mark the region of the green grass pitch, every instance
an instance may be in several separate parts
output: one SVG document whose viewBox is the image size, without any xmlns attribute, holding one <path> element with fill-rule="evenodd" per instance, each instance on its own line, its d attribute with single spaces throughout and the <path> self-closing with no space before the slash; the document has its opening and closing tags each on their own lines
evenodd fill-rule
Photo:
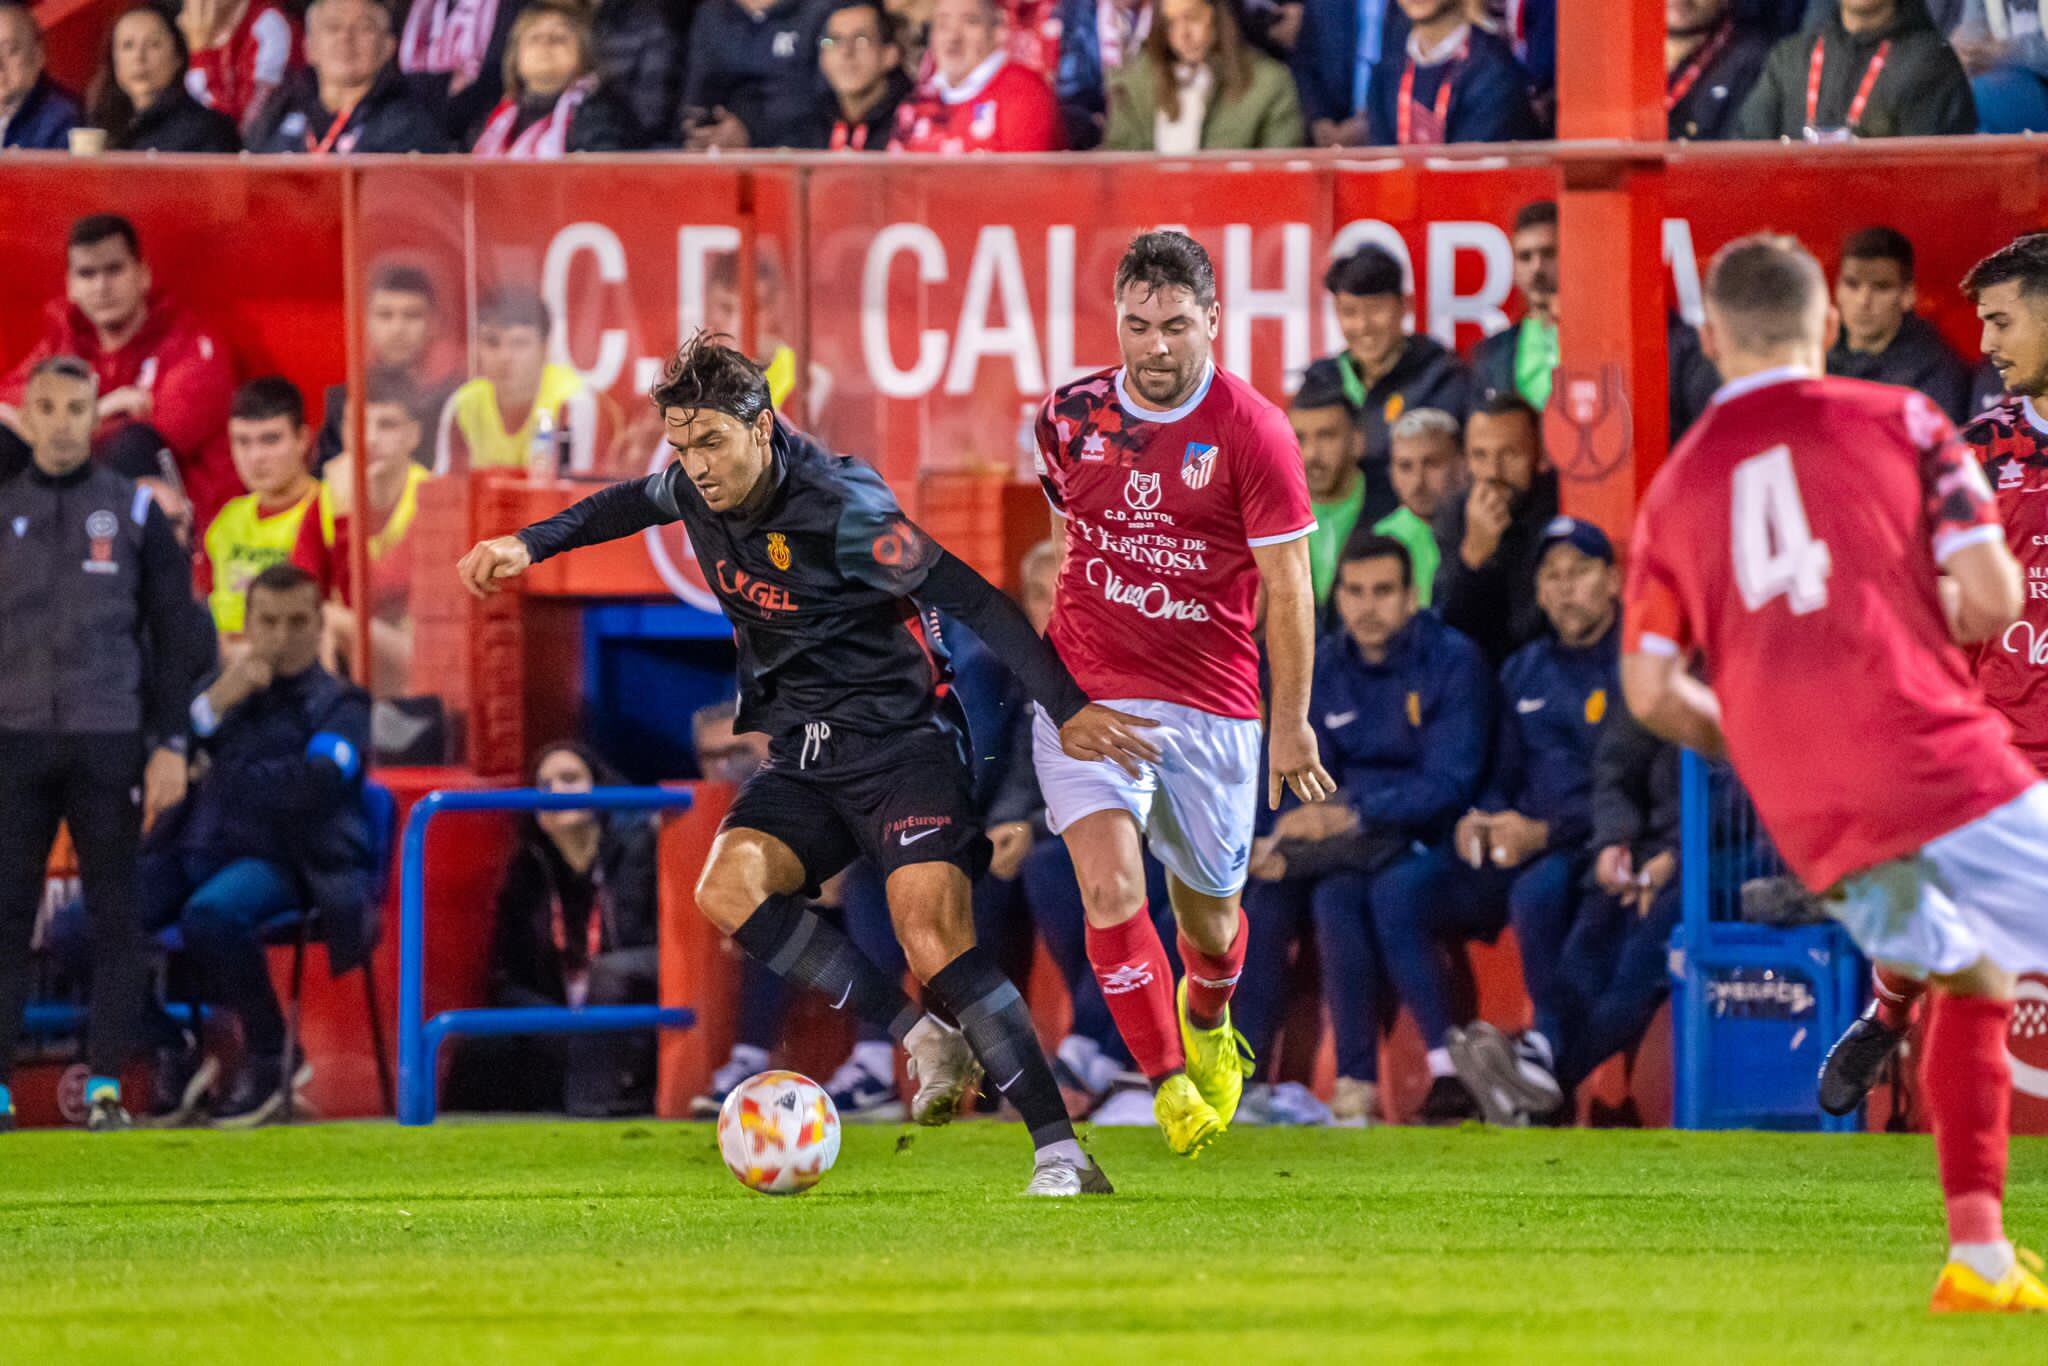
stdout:
<svg viewBox="0 0 2048 1366">
<path fill-rule="evenodd" d="M 1943 1245 L 1927 1139 L 1593 1132 L 1239 1130 L 1194 1164 L 1171 1158 L 1152 1130 L 1098 1131 L 1089 1142 L 1120 1187 L 1116 1197 L 1054 1203 L 1019 1198 L 1029 1167 L 1015 1126 L 968 1122 L 940 1132 L 850 1127 L 837 1170 L 813 1193 L 772 1199 L 741 1189 L 718 1163 L 708 1125 L 452 1123 L 412 1132 L 381 1124 L 109 1136 L 27 1132 L 0 1139 L 0 1361 L 532 1363 L 536 1362 L 805 1361 L 1238 1363 L 1256 1361 L 2048 1362 L 2048 1324 L 2014 1319 L 1930 1320 L 1923 1308 Z M 2048 1238 L 2048 1140 L 2016 1142 L 2009 1205 L 2020 1238 Z"/>
</svg>

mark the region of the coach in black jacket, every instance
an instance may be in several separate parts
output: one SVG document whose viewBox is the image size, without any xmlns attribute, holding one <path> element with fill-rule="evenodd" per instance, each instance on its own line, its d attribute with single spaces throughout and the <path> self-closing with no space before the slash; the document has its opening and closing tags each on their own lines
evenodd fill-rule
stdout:
<svg viewBox="0 0 2048 1366">
<path fill-rule="evenodd" d="M 191 634 L 189 563 L 149 492 L 89 460 L 98 392 L 93 372 L 81 360 L 60 355 L 39 364 L 29 380 L 19 416 L 34 464 L 0 483 L 0 792 L 0 1057 L 0 1131 L 13 1126 L 8 1080 L 29 983 L 31 937 L 44 887 L 45 865 L 61 819 L 77 848 L 94 949 L 88 1125 L 95 1130 L 129 1127 L 117 1080 L 134 1042 L 145 978 L 137 936 L 137 844 L 144 826 L 183 797 L 186 779 L 183 714 L 200 644 Z M 145 764 L 145 734 L 162 737 Z"/>
<path fill-rule="evenodd" d="M 206 998 L 234 1010 L 242 1024 L 246 1054 L 242 1070 L 215 1111 L 217 1120 L 240 1124 L 264 1123 L 282 1108 L 290 1075 L 284 1056 L 284 1021 L 264 963 L 261 932 L 267 921 L 296 910 L 316 910 L 334 973 L 360 964 L 373 937 L 372 840 L 361 794 L 369 738 L 369 700 L 361 690 L 318 664 L 322 619 L 319 586 L 303 569 L 282 563 L 260 573 L 248 588 L 245 637 L 249 652 L 220 673 L 191 705 L 191 722 L 209 764 L 191 796 L 151 841 L 145 886 L 152 929 L 176 922 Z"/>
</svg>

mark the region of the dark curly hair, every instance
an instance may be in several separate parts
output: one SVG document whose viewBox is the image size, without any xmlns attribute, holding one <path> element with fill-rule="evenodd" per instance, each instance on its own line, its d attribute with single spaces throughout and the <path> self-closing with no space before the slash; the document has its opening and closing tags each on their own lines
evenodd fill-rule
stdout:
<svg viewBox="0 0 2048 1366">
<path fill-rule="evenodd" d="M 721 412 L 748 426 L 771 407 L 768 383 L 760 368 L 732 345 L 733 338 L 700 330 L 680 347 L 666 365 L 661 378 L 650 391 L 650 399 L 657 409 L 710 410 Z"/>
<path fill-rule="evenodd" d="M 1119 298 L 1126 287 L 1136 283 L 1154 293 L 1163 289 L 1184 288 L 1190 291 L 1197 305 L 1205 309 L 1216 301 L 1216 285 L 1213 265 L 1205 249 L 1187 234 L 1172 230 L 1159 230 L 1141 234 L 1132 240 L 1119 265 L 1112 287 Z"/>
<path fill-rule="evenodd" d="M 1984 290 L 1998 284 L 2017 283 L 2021 295 L 2038 296 L 2048 293 L 2048 232 L 2022 236 L 1978 262 L 1962 281 L 1963 292 L 1973 299 Z"/>
</svg>

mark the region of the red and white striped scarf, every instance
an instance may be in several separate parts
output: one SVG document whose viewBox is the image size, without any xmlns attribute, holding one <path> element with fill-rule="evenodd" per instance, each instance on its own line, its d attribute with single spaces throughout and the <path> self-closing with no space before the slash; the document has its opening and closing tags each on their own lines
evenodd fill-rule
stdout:
<svg viewBox="0 0 2048 1366">
<path fill-rule="evenodd" d="M 518 101 L 508 96 L 491 113 L 473 149 L 476 156 L 526 160 L 559 158 L 566 154 L 569 130 L 577 109 L 597 83 L 596 75 L 588 75 L 566 87 L 547 116 L 536 120 L 515 137 L 511 134 L 519 114 Z"/>
<path fill-rule="evenodd" d="M 406 21 L 399 51 L 400 68 L 408 74 L 454 73 L 458 89 L 478 79 L 492 38 L 500 0 L 415 0 Z"/>
</svg>

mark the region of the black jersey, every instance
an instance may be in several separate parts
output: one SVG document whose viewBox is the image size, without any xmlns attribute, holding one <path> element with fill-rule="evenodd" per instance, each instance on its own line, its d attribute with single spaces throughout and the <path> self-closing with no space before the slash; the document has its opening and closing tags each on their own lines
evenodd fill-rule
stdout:
<svg viewBox="0 0 2048 1366">
<path fill-rule="evenodd" d="M 758 511 L 746 516 L 712 512 L 678 462 L 646 478 L 613 486 L 519 533 L 536 563 L 563 550 L 625 535 L 649 525 L 683 521 L 694 553 L 734 627 L 738 651 L 739 727 L 782 740 L 798 737 L 813 722 L 866 735 L 885 735 L 938 721 L 965 732 L 935 611 L 915 599 L 944 550 L 909 520 L 876 470 L 856 458 L 839 456 L 778 421 L 772 440 L 774 493 Z"/>
</svg>

